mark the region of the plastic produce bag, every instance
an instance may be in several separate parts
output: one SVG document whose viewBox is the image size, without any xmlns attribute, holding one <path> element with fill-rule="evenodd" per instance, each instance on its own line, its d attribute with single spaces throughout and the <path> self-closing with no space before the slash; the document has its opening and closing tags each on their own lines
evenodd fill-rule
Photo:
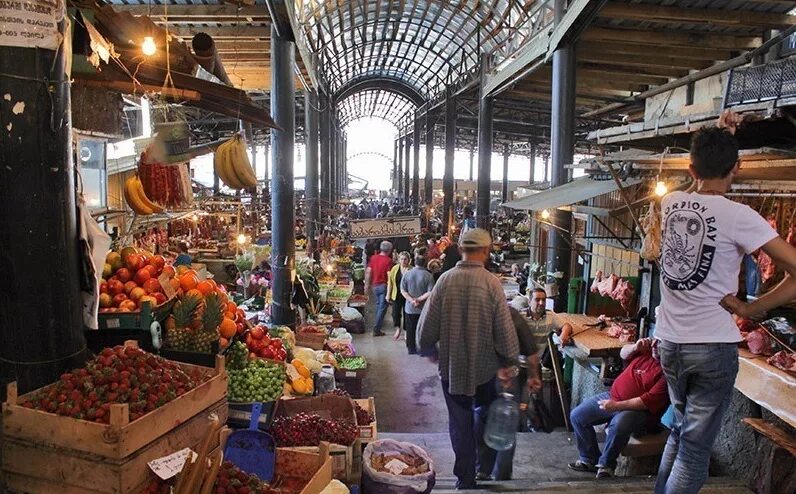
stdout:
<svg viewBox="0 0 796 494">
<path fill-rule="evenodd" d="M 347 486 L 338 480 L 334 478 L 321 492 L 320 494 L 349 494 L 350 492 Z"/>
<path fill-rule="evenodd" d="M 420 493 L 427 494 L 433 491 L 435 483 L 435 474 L 433 461 L 426 451 L 414 444 L 396 441 L 391 439 L 383 439 L 368 444 L 363 454 L 363 494 L 415 494 Z M 372 465 L 372 457 L 379 454 L 384 455 L 409 454 L 422 458 L 428 465 L 428 471 L 415 475 L 401 475 L 375 470 Z"/>
<path fill-rule="evenodd" d="M 340 311 L 341 318 L 345 321 L 354 321 L 363 319 L 363 316 L 361 312 L 354 308 L 348 307 L 343 307 Z"/>
<path fill-rule="evenodd" d="M 350 333 L 344 328 L 335 328 L 332 333 L 331 337 L 328 341 L 332 342 L 344 344 L 348 344 L 352 343 L 353 339 Z"/>
</svg>

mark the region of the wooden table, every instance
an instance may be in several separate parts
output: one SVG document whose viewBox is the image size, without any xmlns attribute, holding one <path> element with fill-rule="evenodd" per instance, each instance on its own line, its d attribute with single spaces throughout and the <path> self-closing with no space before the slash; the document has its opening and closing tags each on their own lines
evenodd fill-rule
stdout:
<svg viewBox="0 0 796 494">
<path fill-rule="evenodd" d="M 628 344 L 610 336 L 605 332 L 606 330 L 601 331 L 597 328 L 589 328 L 588 325 L 597 323 L 597 318 L 580 314 L 573 314 L 564 313 L 556 315 L 556 325 L 560 327 L 567 322 L 572 326 L 574 335 L 572 339 L 576 347 L 586 353 L 587 357 L 593 358 L 618 357 L 620 352 L 621 348 Z"/>
<path fill-rule="evenodd" d="M 764 407 L 792 426 L 796 428 L 796 378 L 788 373 L 772 366 L 766 362 L 766 357 L 753 354 L 745 349 L 739 349 L 739 370 L 734 387 L 751 400 Z"/>
</svg>

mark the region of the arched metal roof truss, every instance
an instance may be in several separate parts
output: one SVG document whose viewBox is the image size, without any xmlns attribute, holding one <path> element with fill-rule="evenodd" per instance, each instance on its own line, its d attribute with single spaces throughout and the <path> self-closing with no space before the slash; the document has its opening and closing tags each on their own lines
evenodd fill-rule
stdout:
<svg viewBox="0 0 796 494">
<path fill-rule="evenodd" d="M 304 37 L 312 52 L 318 54 L 318 68 L 331 93 L 335 93 L 351 81 L 372 78 L 388 78 L 399 79 L 427 98 L 444 88 L 445 84 L 457 79 L 477 65 L 480 53 L 491 53 L 503 46 L 522 29 L 531 14 L 535 1 L 495 0 L 467 0 L 451 1 L 429 0 L 414 1 L 398 0 L 297 0 L 296 8 Z"/>
<path fill-rule="evenodd" d="M 341 128 L 345 128 L 351 122 L 360 118 L 369 117 L 383 118 L 399 128 L 407 124 L 407 118 L 414 112 L 415 104 L 410 100 L 396 92 L 373 89 L 366 89 L 347 96 L 338 102 L 337 109 Z"/>
</svg>

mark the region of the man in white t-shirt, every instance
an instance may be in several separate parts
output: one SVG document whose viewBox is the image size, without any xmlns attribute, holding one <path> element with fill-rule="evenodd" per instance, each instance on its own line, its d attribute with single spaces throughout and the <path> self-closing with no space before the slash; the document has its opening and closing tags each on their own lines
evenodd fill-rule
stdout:
<svg viewBox="0 0 796 494">
<path fill-rule="evenodd" d="M 711 450 L 730 400 L 738 368 L 737 344 L 742 337 L 729 312 L 764 311 L 796 298 L 796 253 L 760 215 L 745 205 L 724 198 L 739 170 L 738 144 L 732 133 L 722 128 L 711 128 L 697 131 L 692 139 L 690 172 L 698 184 L 697 193 L 674 192 L 662 198 L 661 299 L 659 315 L 656 322 L 655 337 L 661 340 L 658 349 L 675 411 L 675 424 L 667 444 L 659 470 L 655 490 L 656 494 L 685 494 L 698 492 L 707 478 Z M 752 308 L 734 298 L 739 289 L 739 273 L 743 256 L 761 248 L 791 275 Z"/>
</svg>

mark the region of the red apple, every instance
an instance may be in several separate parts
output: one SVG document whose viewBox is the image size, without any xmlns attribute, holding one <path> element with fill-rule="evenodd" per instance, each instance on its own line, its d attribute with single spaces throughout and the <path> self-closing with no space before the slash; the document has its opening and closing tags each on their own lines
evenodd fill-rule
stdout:
<svg viewBox="0 0 796 494">
<path fill-rule="evenodd" d="M 156 300 L 156 305 L 159 306 L 168 301 L 167 297 L 161 292 L 157 292 L 153 294 L 153 295 Z"/>
<path fill-rule="evenodd" d="M 125 264 L 128 269 L 132 272 L 136 272 L 141 269 L 144 265 L 143 259 L 141 255 L 132 253 L 128 255 L 125 259 Z"/>
<path fill-rule="evenodd" d="M 161 270 L 164 268 L 165 264 L 165 259 L 163 256 L 159 255 L 155 255 L 149 260 L 150 265 L 154 266 L 157 270 Z"/>
<path fill-rule="evenodd" d="M 115 307 L 120 307 L 120 304 L 128 299 L 127 295 L 123 293 L 118 293 L 120 294 L 117 294 L 112 298 L 112 302 Z"/>
<path fill-rule="evenodd" d="M 119 306 L 119 310 L 126 312 L 131 312 L 137 310 L 137 307 L 135 302 L 131 300 L 123 300 Z"/>
<path fill-rule="evenodd" d="M 176 276 L 176 272 L 173 266 L 168 265 L 170 266 L 164 266 L 161 270 L 161 272 L 167 274 L 168 278 L 170 279 L 175 277 Z"/>
<path fill-rule="evenodd" d="M 159 272 L 158 268 L 152 265 L 147 265 L 142 268 L 143 269 L 149 271 L 151 277 L 157 277 L 157 276 Z"/>
<path fill-rule="evenodd" d="M 102 293 L 99 297 L 99 306 L 103 308 L 107 308 L 111 306 L 113 304 L 113 300 L 110 294 L 106 293 Z"/>
<path fill-rule="evenodd" d="M 118 280 L 109 280 L 107 284 L 108 292 L 112 295 L 116 295 L 124 293 L 124 284 Z"/>
<path fill-rule="evenodd" d="M 150 279 L 146 281 L 143 285 L 144 290 L 149 294 L 157 293 L 162 291 L 162 288 L 158 279 L 154 278 L 150 278 Z"/>
<path fill-rule="evenodd" d="M 156 300 L 153 296 L 147 295 L 143 295 L 138 299 L 137 304 L 139 308 L 143 307 L 144 303 L 149 302 L 153 308 L 157 305 L 157 301 Z"/>
<path fill-rule="evenodd" d="M 129 281 L 124 284 L 124 294 L 125 292 L 128 296 L 132 290 L 138 287 L 137 283 L 133 281 Z"/>
<path fill-rule="evenodd" d="M 100 290 L 99 288 L 100 294 L 106 293 L 109 293 L 109 290 L 107 282 L 102 282 L 100 285 Z"/>
<path fill-rule="evenodd" d="M 142 288 L 141 287 L 137 287 L 133 289 L 129 295 L 130 299 L 136 302 L 142 297 L 146 295 L 146 291 Z"/>
<path fill-rule="evenodd" d="M 120 268 L 115 274 L 121 282 L 125 283 L 131 280 L 132 276 L 130 270 L 126 268 Z"/>
<path fill-rule="evenodd" d="M 145 285 L 143 284 L 152 277 L 150 272 L 145 269 L 141 269 L 135 273 L 134 280 L 137 285 L 141 286 Z"/>
</svg>

